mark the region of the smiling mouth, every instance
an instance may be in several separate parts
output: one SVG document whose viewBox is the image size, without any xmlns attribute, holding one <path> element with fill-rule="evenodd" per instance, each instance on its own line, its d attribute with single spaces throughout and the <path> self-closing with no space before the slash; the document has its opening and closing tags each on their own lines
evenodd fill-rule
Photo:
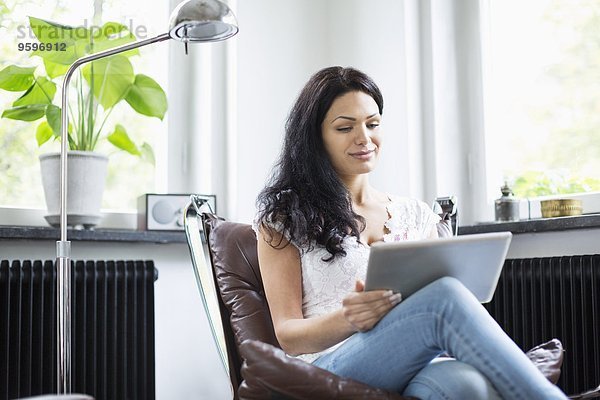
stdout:
<svg viewBox="0 0 600 400">
<path fill-rule="evenodd" d="M 368 150 L 366 151 L 362 151 L 353 153 L 349 153 L 352 157 L 360 159 L 369 159 L 373 154 L 375 150 Z"/>
</svg>

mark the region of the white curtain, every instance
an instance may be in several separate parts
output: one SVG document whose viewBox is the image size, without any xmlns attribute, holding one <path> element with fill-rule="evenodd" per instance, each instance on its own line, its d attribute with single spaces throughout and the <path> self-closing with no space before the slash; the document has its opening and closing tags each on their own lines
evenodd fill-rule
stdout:
<svg viewBox="0 0 600 400">
<path fill-rule="evenodd" d="M 482 48 L 481 43 L 481 6 L 479 0 L 406 0 L 405 22 L 407 57 L 408 107 L 407 114 L 414 152 L 422 156 L 414 162 L 422 164 L 422 187 L 414 186 L 416 194 L 426 199 L 444 195 L 454 195 L 458 196 L 461 224 L 468 224 L 490 218 L 485 192 L 485 175 Z"/>
<path fill-rule="evenodd" d="M 235 206 L 231 203 L 235 198 L 235 178 L 230 178 L 229 174 L 235 169 L 236 145 L 232 140 L 235 134 L 235 63 L 234 52 L 237 37 L 227 41 L 199 44 L 189 43 L 187 56 L 183 43 L 173 40 L 169 42 L 169 81 L 168 85 L 169 115 L 169 129 L 167 167 L 167 192 L 172 193 L 196 193 L 217 195 L 218 213 L 225 216 Z M 181 0 L 171 0 L 172 10 Z M 235 1 L 225 1 L 230 7 L 235 8 Z"/>
</svg>

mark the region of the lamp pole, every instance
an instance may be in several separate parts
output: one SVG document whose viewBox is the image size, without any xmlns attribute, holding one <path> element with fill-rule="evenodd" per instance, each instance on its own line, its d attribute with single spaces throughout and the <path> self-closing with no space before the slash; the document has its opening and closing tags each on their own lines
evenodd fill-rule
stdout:
<svg viewBox="0 0 600 400">
<path fill-rule="evenodd" d="M 70 264 L 71 250 L 70 243 L 67 239 L 67 171 L 68 136 L 68 87 L 74 71 L 83 64 L 141 47 L 170 39 L 175 39 L 185 43 L 187 52 L 187 42 L 211 42 L 225 40 L 237 34 L 238 30 L 236 18 L 227 6 L 219 0 L 184 0 L 172 12 L 169 25 L 169 32 L 152 38 L 131 43 L 79 58 L 70 66 L 65 75 L 62 87 L 60 172 L 60 239 L 56 244 L 57 286 L 57 305 L 58 309 L 57 336 L 57 382 L 58 394 L 67 394 L 72 392 L 71 377 L 71 322 L 72 318 L 71 307 L 71 268 Z"/>
<path fill-rule="evenodd" d="M 77 59 L 66 72 L 62 87 L 61 132 L 60 175 L 60 239 L 56 244 L 58 309 L 57 339 L 58 353 L 57 378 L 58 394 L 70 394 L 72 390 L 71 379 L 71 322 L 72 318 L 71 311 L 71 268 L 70 264 L 71 250 L 70 242 L 67 238 L 67 165 L 68 141 L 68 115 L 66 111 L 68 106 L 68 89 L 71 78 L 76 69 L 83 64 L 158 42 L 164 41 L 171 38 L 167 32 L 152 38 L 124 45 Z"/>
</svg>

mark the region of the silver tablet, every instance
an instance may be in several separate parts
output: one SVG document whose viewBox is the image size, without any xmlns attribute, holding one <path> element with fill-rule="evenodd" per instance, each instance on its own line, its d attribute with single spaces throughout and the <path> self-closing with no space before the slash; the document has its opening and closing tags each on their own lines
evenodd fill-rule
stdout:
<svg viewBox="0 0 600 400">
<path fill-rule="evenodd" d="M 449 238 L 387 243 L 376 243 L 371 247 L 365 284 L 365 290 L 388 289 L 401 293 L 406 298 L 428 284 L 444 276 L 450 276 L 458 279 L 483 303 L 491 301 L 502 269 L 512 236 L 510 231 L 459 236 Z"/>
</svg>

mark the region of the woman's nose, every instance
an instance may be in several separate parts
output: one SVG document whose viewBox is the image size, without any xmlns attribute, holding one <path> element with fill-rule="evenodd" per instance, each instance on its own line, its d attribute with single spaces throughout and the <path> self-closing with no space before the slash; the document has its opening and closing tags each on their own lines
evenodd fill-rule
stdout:
<svg viewBox="0 0 600 400">
<path fill-rule="evenodd" d="M 370 142 L 370 135 L 368 130 L 366 126 L 365 127 L 364 125 L 359 127 L 359 128 L 355 130 L 356 134 L 355 139 L 355 143 L 358 145 L 364 145 Z"/>
</svg>

